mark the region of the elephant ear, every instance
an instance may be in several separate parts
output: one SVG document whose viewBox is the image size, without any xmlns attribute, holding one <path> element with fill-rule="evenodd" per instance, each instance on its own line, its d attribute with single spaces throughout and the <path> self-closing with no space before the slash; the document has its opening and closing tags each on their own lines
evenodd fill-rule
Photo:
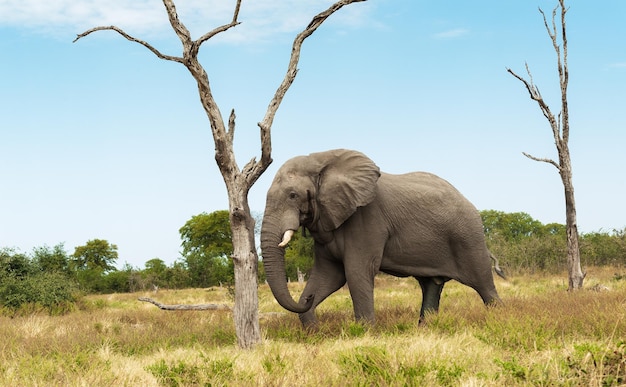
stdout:
<svg viewBox="0 0 626 387">
<path fill-rule="evenodd" d="M 336 229 L 356 211 L 358 207 L 364 206 L 373 201 L 376 195 L 377 180 L 380 176 L 380 170 L 374 162 L 362 153 L 355 151 L 340 149 L 326 152 L 314 153 L 310 157 L 318 158 L 322 166 L 319 176 L 318 185 L 319 189 L 317 198 L 319 215 L 319 224 L 324 231 L 330 231 Z"/>
</svg>

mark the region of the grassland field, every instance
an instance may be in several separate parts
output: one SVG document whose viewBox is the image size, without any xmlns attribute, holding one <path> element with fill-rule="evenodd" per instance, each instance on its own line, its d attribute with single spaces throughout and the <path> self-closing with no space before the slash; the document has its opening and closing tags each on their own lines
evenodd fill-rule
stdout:
<svg viewBox="0 0 626 387">
<path fill-rule="evenodd" d="M 88 296 L 81 300 L 74 311 L 59 317 L 37 313 L 0 317 L 0 384 L 4 386 L 412 386 L 597 386 L 626 385 L 626 268 L 588 267 L 584 290 L 568 293 L 566 273 L 555 275 L 539 274 L 514 276 L 505 281 L 496 277 L 496 285 L 505 305 L 487 309 L 472 289 L 451 281 L 444 288 L 439 314 L 429 316 L 425 325 L 417 324 L 421 297 L 419 285 L 414 279 L 377 276 L 375 295 L 377 324 L 370 326 L 354 322 L 349 291 L 343 288 L 321 304 L 318 310 L 321 325 L 316 332 L 307 332 L 300 325 L 297 315 L 285 311 L 276 303 L 267 285 L 259 285 L 260 320 L 263 343 L 250 350 L 238 350 L 231 311 L 163 311 L 151 304 L 137 301 L 139 297 L 150 297 L 164 304 L 195 304 L 212 303 L 232 305 L 233 301 L 227 288 L 194 289 Z M 291 283 L 290 289 L 296 297 L 303 288 L 303 284 Z"/>
</svg>

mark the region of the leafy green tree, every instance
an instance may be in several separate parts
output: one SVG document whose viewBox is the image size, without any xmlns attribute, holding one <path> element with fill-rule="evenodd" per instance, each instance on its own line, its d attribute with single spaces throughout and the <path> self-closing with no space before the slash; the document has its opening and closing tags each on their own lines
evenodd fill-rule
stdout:
<svg viewBox="0 0 626 387">
<path fill-rule="evenodd" d="M 550 224 L 546 224 L 543 228 L 544 232 L 544 235 L 558 235 L 564 237 L 566 237 L 566 227 L 564 224 L 556 223 L 548 223 Z"/>
<path fill-rule="evenodd" d="M 164 261 L 158 258 L 155 258 L 150 260 L 145 263 L 145 268 L 143 272 L 143 277 L 147 283 L 161 287 L 166 285 L 165 281 L 165 277 L 167 272 L 167 266 Z"/>
<path fill-rule="evenodd" d="M 73 260 L 74 268 L 78 270 L 95 269 L 100 269 L 104 272 L 112 271 L 116 270 L 114 264 L 118 258 L 117 245 L 108 243 L 108 241 L 99 239 L 94 239 L 89 241 L 83 246 L 79 246 L 75 248 L 75 252 L 72 256 Z"/>
<path fill-rule="evenodd" d="M 145 282 L 143 276 L 143 272 L 138 270 L 133 269 L 129 266 L 122 268 L 123 271 L 128 272 L 128 276 L 129 292 L 133 292 L 141 290 L 145 290 Z"/>
<path fill-rule="evenodd" d="M 32 258 L 33 263 L 40 271 L 47 272 L 54 272 L 66 274 L 70 274 L 69 266 L 70 258 L 64 247 L 63 242 L 53 247 L 44 246 L 33 249 Z"/>
<path fill-rule="evenodd" d="M 179 231 L 181 235 L 184 259 L 191 278 L 191 285 L 197 287 L 204 287 L 213 286 L 223 283 L 233 283 L 233 263 L 230 257 L 233 252 L 232 235 L 228 211 L 220 210 L 209 214 L 203 213 L 193 216 Z"/>
<path fill-rule="evenodd" d="M 105 275 L 104 271 L 100 268 L 94 268 L 92 269 L 85 269 L 76 271 L 74 275 L 78 283 L 81 290 L 86 293 L 105 293 L 107 288 L 106 282 Z"/>
<path fill-rule="evenodd" d="M 166 271 L 167 267 L 167 266 L 164 261 L 158 258 L 155 258 L 150 260 L 145 263 L 145 271 L 148 272 L 153 273 L 158 276 L 159 276 Z"/>
<path fill-rule="evenodd" d="M 77 246 L 74 253 L 71 258 L 70 267 L 74 272 L 82 290 L 89 292 L 107 292 L 107 285 L 105 279 L 105 275 L 116 270 L 114 264 L 118 257 L 117 248 L 116 244 L 110 244 L 107 240 L 96 239 L 88 241 L 84 246 Z"/>
<path fill-rule="evenodd" d="M 165 286 L 178 289 L 182 288 L 186 288 L 191 286 L 191 278 L 188 270 L 187 270 L 185 262 L 178 260 L 165 270 L 164 276 Z"/>
<path fill-rule="evenodd" d="M 485 210 L 480 212 L 482 218 L 485 234 L 488 239 L 494 239 L 500 237 L 509 242 L 514 241 L 518 241 L 524 237 L 535 236 L 541 236 L 546 230 L 541 222 L 535 220 L 528 214 L 523 212 L 507 213 L 501 211 L 491 210 Z"/>
<path fill-rule="evenodd" d="M 13 249 L 3 248 L 0 252 L 0 279 L 9 277 L 14 278 L 25 278 L 32 274 L 36 271 L 29 258 L 24 254 L 15 252 Z"/>
<path fill-rule="evenodd" d="M 117 270 L 106 273 L 103 277 L 102 286 L 99 290 L 99 292 L 104 293 L 124 293 L 134 291 L 131 287 L 133 273 L 137 272 L 128 264 L 121 270 Z"/>
</svg>

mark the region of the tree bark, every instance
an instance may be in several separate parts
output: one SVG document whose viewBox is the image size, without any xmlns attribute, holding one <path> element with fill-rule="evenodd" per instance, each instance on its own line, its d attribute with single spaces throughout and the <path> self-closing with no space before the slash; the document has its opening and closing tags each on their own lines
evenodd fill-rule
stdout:
<svg viewBox="0 0 626 387">
<path fill-rule="evenodd" d="M 568 290 L 576 290 L 582 288 L 584 279 L 586 274 L 582 270 L 579 243 L 579 235 L 577 225 L 577 219 L 573 184 L 572 179 L 571 164 L 569 156 L 569 149 L 565 152 L 567 156 L 562 161 L 562 167 L 560 172 L 564 187 L 564 191 L 566 207 L 566 226 L 567 244 Z M 565 149 L 569 148 L 565 144 Z"/>
<path fill-rule="evenodd" d="M 233 249 L 235 292 L 235 301 L 233 315 L 237 336 L 239 348 L 248 348 L 255 345 L 261 341 L 258 311 L 258 258 L 254 238 L 255 221 L 251 215 L 247 197 L 248 187 L 242 187 L 233 195 L 229 195 L 229 200 L 231 211 L 230 219 L 233 238 Z"/>
</svg>

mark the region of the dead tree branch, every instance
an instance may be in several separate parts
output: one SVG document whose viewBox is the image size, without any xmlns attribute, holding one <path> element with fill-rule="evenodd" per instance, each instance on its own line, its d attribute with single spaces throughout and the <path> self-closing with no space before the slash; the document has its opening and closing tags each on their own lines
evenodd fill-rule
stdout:
<svg viewBox="0 0 626 387">
<path fill-rule="evenodd" d="M 112 30 L 117 32 L 128 40 L 142 45 L 147 48 L 159 58 L 180 63 L 187 67 L 198 84 L 201 101 L 209 119 L 216 144 L 216 158 L 222 174 L 226 177 L 225 172 L 230 177 L 238 170 L 232 150 L 227 148 L 228 138 L 220 112 L 213 98 L 207 74 L 197 60 L 197 55 L 201 44 L 214 36 L 239 24 L 237 20 L 242 0 L 237 1 L 232 21 L 229 23 L 216 28 L 194 41 L 189 31 L 179 19 L 173 0 L 163 0 L 170 24 L 183 45 L 183 56 L 179 57 L 164 54 L 145 41 L 135 38 L 116 26 L 96 27 L 77 35 L 74 42 L 96 31 Z"/>
<path fill-rule="evenodd" d="M 553 160 L 548 158 L 538 158 L 529 154 L 525 152 L 522 152 L 523 155 L 528 158 L 535 161 L 548 163 L 553 165 L 560 171 L 561 168 L 559 164 Z"/>
<path fill-rule="evenodd" d="M 173 0 L 163 0 L 170 24 L 183 45 L 183 57 L 164 54 L 148 43 L 132 36 L 116 26 L 102 26 L 93 28 L 77 35 L 74 42 L 97 31 L 112 30 L 118 33 L 128 40 L 140 44 L 148 49 L 161 59 L 177 62 L 186 66 L 197 81 L 201 100 L 210 121 L 216 145 L 216 159 L 223 175 L 232 177 L 239 169 L 236 164 L 234 154 L 227 144 L 232 144 L 234 133 L 234 109 L 231 113 L 227 132 L 221 114 L 213 98 L 207 74 L 197 60 L 198 51 L 201 45 L 214 36 L 240 24 L 238 17 L 241 5 L 241 0 L 237 1 L 231 22 L 218 27 L 203 35 L 197 40 L 192 39 L 189 31 L 179 19 Z M 329 8 L 315 16 L 306 28 L 296 36 L 293 43 L 291 56 L 286 74 L 270 103 L 262 121 L 258 123 L 261 139 L 261 156 L 258 163 L 254 157 L 241 171 L 249 187 L 253 185 L 272 162 L 271 155 L 271 127 L 276 113 L 287 91 L 293 82 L 297 74 L 297 68 L 303 42 L 316 31 L 328 17 L 346 5 L 356 2 L 361 2 L 367 0 L 340 0 L 333 4 Z"/>
<path fill-rule="evenodd" d="M 270 130 L 276 113 L 287 91 L 294 81 L 298 71 L 297 66 L 300 58 L 301 48 L 305 40 L 315 32 L 330 15 L 347 5 L 356 2 L 361 2 L 367 0 L 342 0 L 336 2 L 326 10 L 316 15 L 305 29 L 297 35 L 293 42 L 291 54 L 285 77 L 279 86 L 269 104 L 264 117 L 262 121 L 258 123 L 261 133 L 262 153 L 259 165 L 250 166 L 250 179 L 255 181 L 271 162 L 271 134 Z"/>
<path fill-rule="evenodd" d="M 544 26 L 550 38 L 553 47 L 557 56 L 557 67 L 559 76 L 561 91 L 561 110 L 557 117 L 553 114 L 541 95 L 538 88 L 534 83 L 528 64 L 526 62 L 526 70 L 529 77 L 528 81 L 514 72 L 510 68 L 506 68 L 508 72 L 523 83 L 529 93 L 531 99 L 537 102 L 542 113 L 549 122 L 553 135 L 559 156 L 565 151 L 569 138 L 569 119 L 567 97 L 568 78 L 569 78 L 567 63 L 567 41 L 565 17 L 567 10 L 564 6 L 563 1 L 560 1 L 560 6 L 555 7 L 552 11 L 551 25 L 541 7 L 539 10 L 543 18 Z M 556 12 L 561 7 L 561 19 L 562 51 L 558 41 L 558 32 L 556 22 Z M 559 164 L 551 160 L 540 158 L 530 157 L 526 154 L 523 155 L 537 161 L 547 162 L 556 166 L 560 170 Z"/>
<path fill-rule="evenodd" d="M 557 149 L 559 149 L 563 140 L 561 136 L 561 126 L 556 118 L 543 98 L 538 88 L 534 83 L 528 64 L 526 62 L 526 70 L 529 77 L 529 81 L 520 76 L 508 67 L 506 72 L 508 72 L 523 83 L 527 90 L 532 100 L 536 101 L 543 115 L 548 121 L 550 125 Z M 530 158 L 536 161 L 543 161 L 543 159 Z"/>
<path fill-rule="evenodd" d="M 366 0 L 343 0 L 337 2 L 324 11 L 315 16 L 306 28 L 296 36 L 293 43 L 291 56 L 286 74 L 281 84 L 278 88 L 268 107 L 264 119 L 258 125 L 263 133 L 268 131 L 272 124 L 275 114 L 287 91 L 293 82 L 297 74 L 297 65 L 299 61 L 302 45 L 306 38 L 313 34 L 317 29 L 328 17 L 341 8 L 346 5 L 355 2 L 360 2 Z"/>
<path fill-rule="evenodd" d="M 228 306 L 223 304 L 194 304 L 190 305 L 182 304 L 174 304 L 170 305 L 166 304 L 162 304 L 150 298 L 140 297 L 137 301 L 147 302 L 151 303 L 155 305 L 160 309 L 165 310 L 225 310 L 229 311 L 232 309 Z"/>
<path fill-rule="evenodd" d="M 161 59 L 166 60 L 183 63 L 183 58 L 163 54 L 158 50 L 148 43 L 142 40 L 136 38 L 128 34 L 121 29 L 115 26 L 98 26 L 90 29 L 82 33 L 77 35 L 73 42 L 74 43 L 80 39 L 89 35 L 94 32 L 99 31 L 108 30 L 112 30 L 118 33 L 128 40 L 142 45 L 152 51 L 155 55 Z"/>
<path fill-rule="evenodd" d="M 237 21 L 239 13 L 241 4 L 241 0 L 238 0 L 236 4 L 232 21 L 228 24 L 216 28 L 200 37 L 197 41 L 199 46 L 200 45 L 214 36 L 231 28 L 241 23 Z"/>
</svg>

